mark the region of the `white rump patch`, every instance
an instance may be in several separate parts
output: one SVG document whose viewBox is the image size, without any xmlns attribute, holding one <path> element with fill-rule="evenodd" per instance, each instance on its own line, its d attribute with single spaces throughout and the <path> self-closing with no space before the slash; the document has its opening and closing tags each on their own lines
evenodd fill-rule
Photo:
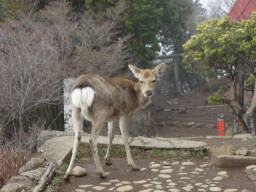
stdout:
<svg viewBox="0 0 256 192">
<path fill-rule="evenodd" d="M 93 102 L 94 98 L 95 91 L 90 87 L 86 87 L 81 89 L 79 88 L 74 89 L 71 94 L 71 101 L 73 105 L 77 108 L 81 108 L 83 110 L 87 111 L 87 108 L 91 106 Z"/>
</svg>

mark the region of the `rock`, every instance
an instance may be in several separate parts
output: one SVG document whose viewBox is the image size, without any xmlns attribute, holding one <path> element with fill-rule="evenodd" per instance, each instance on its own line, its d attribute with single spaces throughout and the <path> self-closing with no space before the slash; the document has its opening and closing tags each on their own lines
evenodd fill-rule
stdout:
<svg viewBox="0 0 256 192">
<path fill-rule="evenodd" d="M 21 173 L 35 169 L 42 165 L 44 163 L 45 159 L 40 156 L 41 157 L 35 157 L 33 158 L 29 161 L 22 167 L 19 169 L 19 174 L 21 174 Z"/>
<path fill-rule="evenodd" d="M 79 185 L 79 188 L 85 188 L 83 189 L 88 188 L 94 186 L 90 184 L 87 185 Z"/>
<path fill-rule="evenodd" d="M 253 136 L 250 134 L 237 134 L 239 135 L 234 135 L 233 138 L 236 139 L 253 139 Z"/>
<path fill-rule="evenodd" d="M 15 177 L 11 177 L 11 178 L 7 184 L 1 189 L 1 192 L 15 192 L 22 191 L 31 192 L 32 190 L 32 182 L 29 178 L 22 176 L 13 176 Z"/>
<path fill-rule="evenodd" d="M 196 165 L 192 162 L 183 162 L 182 165 L 185 166 L 189 166 Z"/>
<path fill-rule="evenodd" d="M 256 169 L 256 165 L 250 165 L 245 168 L 248 170 L 252 170 Z"/>
<path fill-rule="evenodd" d="M 102 186 L 96 186 L 92 188 L 95 190 L 98 191 L 104 190 L 106 188 Z"/>
<path fill-rule="evenodd" d="M 73 146 L 74 138 L 73 136 L 64 136 L 62 137 L 57 137 L 47 140 L 44 145 L 41 146 L 40 150 L 47 159 L 52 162 L 59 166 L 61 166 L 63 161 L 70 157 Z"/>
<path fill-rule="evenodd" d="M 195 168 L 194 170 L 198 172 L 204 172 L 204 169 L 200 168 Z"/>
<path fill-rule="evenodd" d="M 127 185 L 120 187 L 115 190 L 118 192 L 124 192 L 133 190 L 133 187 L 130 185 Z"/>
<path fill-rule="evenodd" d="M 164 174 L 168 174 L 173 173 L 173 169 L 163 169 L 165 170 L 161 170 L 160 173 Z"/>
<path fill-rule="evenodd" d="M 190 185 L 183 187 L 182 189 L 188 192 L 192 191 L 192 190 L 194 187 Z"/>
<path fill-rule="evenodd" d="M 142 184 L 148 182 L 145 180 L 141 180 L 139 181 L 135 181 L 132 183 L 137 184 Z"/>
<path fill-rule="evenodd" d="M 72 170 L 72 175 L 75 176 L 79 177 L 87 175 L 87 173 L 86 169 L 79 166 L 75 166 Z"/>
<path fill-rule="evenodd" d="M 152 192 L 154 190 L 152 189 L 147 189 L 139 191 L 140 192 Z"/>
<path fill-rule="evenodd" d="M 115 183 L 119 183 L 121 181 L 117 179 L 113 179 L 108 182 Z"/>
<path fill-rule="evenodd" d="M 217 192 L 223 190 L 221 188 L 217 187 L 210 187 L 209 190 L 213 192 Z"/>
<path fill-rule="evenodd" d="M 228 189 L 224 190 L 224 192 L 237 192 L 239 190 L 237 189 Z"/>
<path fill-rule="evenodd" d="M 165 179 L 171 178 L 171 175 L 163 174 L 159 174 L 158 177 Z"/>
<path fill-rule="evenodd" d="M 212 179 L 215 181 L 220 181 L 224 179 L 220 176 L 218 176 Z"/>
<path fill-rule="evenodd" d="M 228 177 L 228 175 L 227 171 L 221 171 L 216 174 L 219 176 L 224 177 Z"/>
<path fill-rule="evenodd" d="M 75 192 L 85 192 L 85 190 L 81 189 L 76 189 Z"/>
<path fill-rule="evenodd" d="M 170 192 L 180 192 L 180 190 L 178 189 L 169 189 Z"/>
<path fill-rule="evenodd" d="M 32 180 L 34 179 L 39 180 L 42 176 L 46 170 L 46 166 L 45 168 L 39 168 L 34 170 L 28 171 L 21 173 L 22 176 L 25 176 L 31 179 Z"/>
<path fill-rule="evenodd" d="M 174 162 L 173 161 L 172 165 L 179 165 L 181 163 L 178 161 Z"/>
<path fill-rule="evenodd" d="M 149 167 L 152 169 L 160 168 L 162 166 L 159 164 L 153 164 Z"/>
<path fill-rule="evenodd" d="M 230 145 L 221 145 L 223 146 L 211 147 L 210 146 L 209 152 L 209 156 L 210 154 L 211 158 L 216 158 L 217 156 L 224 155 L 233 155 L 238 148 L 236 146 Z"/>
<path fill-rule="evenodd" d="M 243 148 L 239 148 L 239 149 L 235 151 L 235 155 L 248 156 L 249 152 L 249 150 L 245 147 L 241 147 Z"/>
<path fill-rule="evenodd" d="M 219 156 L 218 156 L 216 161 L 215 164 L 218 167 L 228 168 L 233 167 L 244 167 L 249 165 L 256 164 L 256 157 L 243 156 L 229 155 L 221 155 Z"/>
</svg>

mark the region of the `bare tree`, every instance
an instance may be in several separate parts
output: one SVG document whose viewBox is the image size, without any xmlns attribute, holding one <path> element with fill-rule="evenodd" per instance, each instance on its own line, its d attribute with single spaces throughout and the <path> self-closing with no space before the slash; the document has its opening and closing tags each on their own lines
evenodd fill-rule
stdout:
<svg viewBox="0 0 256 192">
<path fill-rule="evenodd" d="M 208 15 L 209 19 L 216 18 L 221 18 L 227 16 L 227 15 L 233 6 L 236 1 L 237 0 L 210 0 L 207 5 Z"/>
<path fill-rule="evenodd" d="M 121 71 L 126 67 L 126 62 L 131 58 L 125 46 L 125 42 L 128 37 L 120 38 L 116 38 L 117 30 L 120 19 L 120 12 L 123 8 L 122 4 L 117 9 L 111 8 L 101 15 L 94 13 L 87 13 L 86 15 L 74 16 L 68 16 L 70 9 L 68 4 L 64 1 L 57 1 L 44 9 L 36 15 L 20 15 L 19 20 L 14 21 L 8 20 L 0 24 L 0 116 L 0 124 L 5 131 L 12 132 L 19 136 L 41 118 L 35 115 L 35 110 L 41 110 L 42 105 L 61 105 L 62 101 L 62 81 L 65 77 L 72 76 L 77 76 L 83 73 L 92 72 L 101 72 L 102 74 L 110 76 Z M 11 130 L 6 128 L 8 127 L 13 129 Z"/>
</svg>

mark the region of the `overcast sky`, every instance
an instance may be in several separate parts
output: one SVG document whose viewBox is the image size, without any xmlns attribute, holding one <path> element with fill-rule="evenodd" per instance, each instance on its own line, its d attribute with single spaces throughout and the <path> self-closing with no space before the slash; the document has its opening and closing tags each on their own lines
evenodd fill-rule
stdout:
<svg viewBox="0 0 256 192">
<path fill-rule="evenodd" d="M 201 2 L 204 6 L 205 8 L 207 4 L 207 3 L 211 0 L 200 0 Z"/>
</svg>

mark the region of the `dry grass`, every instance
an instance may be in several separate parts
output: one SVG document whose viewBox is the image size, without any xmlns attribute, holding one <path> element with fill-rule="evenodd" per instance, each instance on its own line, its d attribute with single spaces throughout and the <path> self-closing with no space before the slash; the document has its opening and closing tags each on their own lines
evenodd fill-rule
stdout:
<svg viewBox="0 0 256 192">
<path fill-rule="evenodd" d="M 19 168 L 23 166 L 25 164 L 27 156 L 27 152 L 21 149 L 22 148 L 14 147 L 13 145 L 9 144 L 7 144 L 0 146 L 0 188 L 5 184 L 6 184 L 9 178 L 13 176 L 18 174 Z"/>
</svg>

